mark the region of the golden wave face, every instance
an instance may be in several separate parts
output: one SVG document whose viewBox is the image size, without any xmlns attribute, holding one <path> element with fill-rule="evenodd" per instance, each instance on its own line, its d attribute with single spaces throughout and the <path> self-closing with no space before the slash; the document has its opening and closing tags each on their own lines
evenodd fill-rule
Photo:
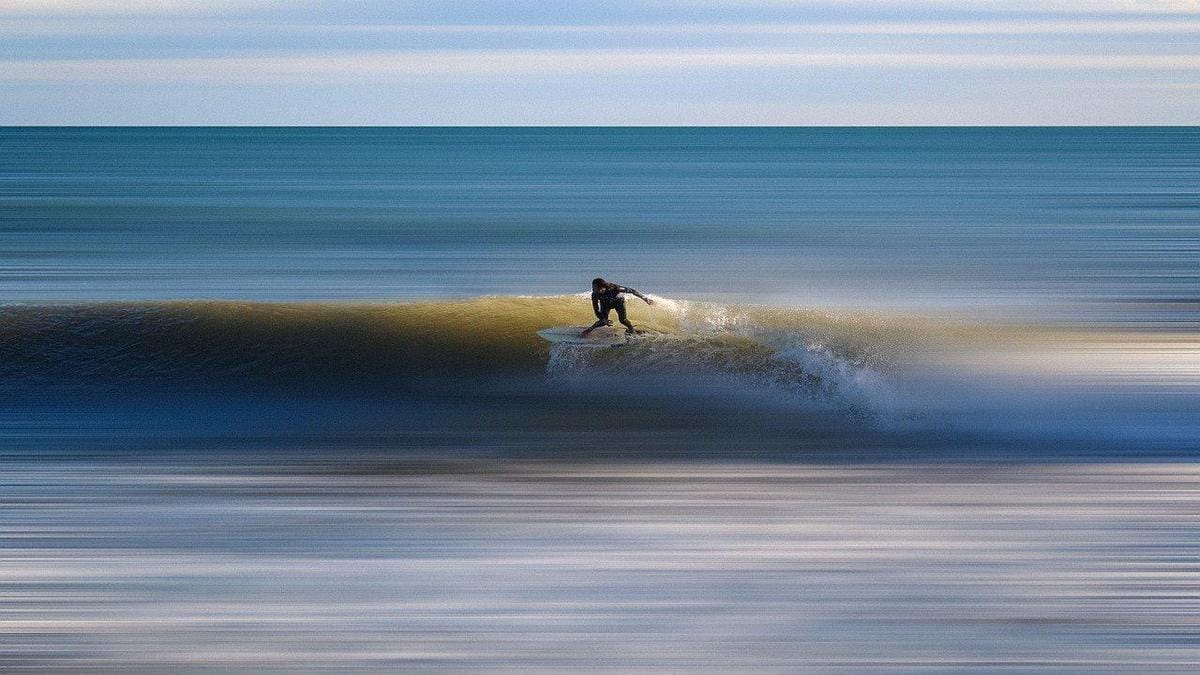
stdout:
<svg viewBox="0 0 1200 675">
<path fill-rule="evenodd" d="M 482 380 L 520 377 L 556 385 L 653 389 L 663 392 L 739 392 L 777 401 L 817 400 L 864 409 L 874 408 L 894 375 L 963 353 L 993 351 L 997 344 L 1019 344 L 1046 330 L 957 324 L 904 316 L 717 304 L 656 298 L 653 305 L 629 301 L 630 319 L 653 335 L 612 350 L 546 343 L 536 332 L 552 326 L 587 326 L 594 318 L 586 295 L 541 297 L 500 296 L 424 303 L 263 303 L 192 301 L 7 307 L 0 317 L 0 386 L 12 389 L 49 383 L 110 386 L 157 382 L 174 387 L 308 387 L 320 391 L 348 391 L 357 388 L 417 391 L 440 387 L 480 387 Z"/>
<path fill-rule="evenodd" d="M 536 332 L 552 326 L 586 326 L 594 319 L 585 296 L 528 297 L 498 296 L 456 301 L 421 303 L 262 303 L 193 301 L 35 306 L 9 306 L 0 316 L 0 373 L 10 376 L 62 370 L 96 374 L 179 372 L 213 373 L 262 371 L 263 375 L 378 368 L 428 374 L 538 370 L 544 366 L 551 347 Z M 884 365 L 931 336 L 956 337 L 953 330 L 917 321 L 866 315 L 839 315 L 812 311 L 726 306 L 661 299 L 653 306 L 631 301 L 629 315 L 637 325 L 671 340 L 667 349 L 652 341 L 641 351 L 683 358 L 684 353 L 708 350 L 707 359 L 718 359 L 739 351 L 754 359 L 801 340 L 816 343 L 857 364 Z"/>
<path fill-rule="evenodd" d="M 1183 394 L 1196 391 L 1195 341 L 1190 337 L 1143 333 L 1113 334 L 1038 326 L 996 326 L 861 312 L 846 313 L 656 299 L 653 306 L 630 302 L 631 320 L 653 334 L 610 349 L 549 343 L 536 333 L 551 326 L 586 326 L 593 320 L 587 296 L 503 297 L 420 303 L 257 303 L 198 301 L 5 307 L 0 314 L 0 398 L 17 402 L 31 398 L 50 402 L 79 391 L 89 403 L 106 401 L 96 392 L 153 399 L 160 393 L 201 391 L 223 400 L 239 394 L 264 394 L 264 400 L 338 400 L 354 409 L 375 401 L 438 398 L 460 405 L 515 396 L 516 415 L 535 417 L 559 404 L 592 416 L 591 404 L 616 408 L 629 396 L 639 397 L 644 415 L 654 417 L 670 407 L 686 427 L 717 412 L 734 417 L 748 411 L 778 417 L 814 412 L 872 426 L 923 430 L 1032 428 L 1031 419 L 1055 421 L 1069 430 L 1100 428 L 1094 413 L 1134 402 L 1169 416 L 1194 413 Z"/>
</svg>

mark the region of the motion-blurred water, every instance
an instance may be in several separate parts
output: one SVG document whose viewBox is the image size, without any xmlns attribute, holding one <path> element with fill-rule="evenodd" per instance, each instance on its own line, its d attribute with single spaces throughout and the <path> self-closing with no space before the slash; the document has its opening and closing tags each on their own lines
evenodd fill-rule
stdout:
<svg viewBox="0 0 1200 675">
<path fill-rule="evenodd" d="M 346 465 L 330 474 L 330 462 L 273 458 L 268 468 L 245 458 L 223 457 L 219 465 L 169 462 L 5 465 L 0 666 L 10 670 L 370 670 L 423 669 L 776 671 L 1188 671 L 1200 660 L 1200 605 L 1194 564 L 1200 552 L 1200 475 L 1194 465 L 825 466 L 711 465 Z"/>
<path fill-rule="evenodd" d="M 1050 315 L 1121 322 L 1196 322 L 1200 257 L 1200 130 L 1193 128 L 852 128 L 770 129 L 156 128 L 44 129 L 0 128 L 0 296 L 9 302 L 206 297 L 262 300 L 469 297 L 487 294 L 557 294 L 585 290 L 597 274 L 672 297 L 809 306 L 864 306 Z"/>
<path fill-rule="evenodd" d="M 31 129 L 0 128 L 0 543 L 0 668 L 19 670 L 505 669 L 870 670 L 1195 670 L 1200 664 L 1195 575 L 1200 414 L 1200 130 L 1192 128 L 1017 129 Z M 598 274 L 653 294 L 654 307 L 630 298 L 630 316 L 650 334 L 605 350 L 543 342 L 539 329 L 591 323 L 586 284 Z"/>
</svg>

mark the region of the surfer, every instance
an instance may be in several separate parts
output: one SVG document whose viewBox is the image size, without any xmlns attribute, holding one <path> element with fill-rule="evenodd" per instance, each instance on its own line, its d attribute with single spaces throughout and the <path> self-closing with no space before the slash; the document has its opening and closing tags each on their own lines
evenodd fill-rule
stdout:
<svg viewBox="0 0 1200 675">
<path fill-rule="evenodd" d="M 585 337 L 595 329 L 599 327 L 613 325 L 608 318 L 611 310 L 615 309 L 619 320 L 626 328 L 626 334 L 635 334 L 635 327 L 628 321 L 624 299 L 621 294 L 628 293 L 636 296 L 650 305 L 654 304 L 652 300 L 634 289 L 622 286 L 607 281 L 602 278 L 595 278 L 592 282 L 592 289 L 591 300 L 594 312 L 598 320 L 595 324 L 583 331 L 581 335 Z"/>
</svg>

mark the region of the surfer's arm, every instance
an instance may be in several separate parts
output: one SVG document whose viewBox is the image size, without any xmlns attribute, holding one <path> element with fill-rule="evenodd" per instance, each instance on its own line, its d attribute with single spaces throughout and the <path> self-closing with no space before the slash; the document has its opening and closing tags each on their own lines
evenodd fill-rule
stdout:
<svg viewBox="0 0 1200 675">
<path fill-rule="evenodd" d="M 627 287 L 622 287 L 622 292 L 628 293 L 633 295 L 641 299 L 649 305 L 653 305 L 653 301 L 635 289 Z"/>
</svg>

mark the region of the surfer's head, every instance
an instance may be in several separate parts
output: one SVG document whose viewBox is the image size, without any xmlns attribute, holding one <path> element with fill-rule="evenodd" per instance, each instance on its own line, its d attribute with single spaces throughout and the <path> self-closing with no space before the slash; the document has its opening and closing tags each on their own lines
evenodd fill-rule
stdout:
<svg viewBox="0 0 1200 675">
<path fill-rule="evenodd" d="M 602 278 L 598 277 L 592 280 L 592 288 L 595 290 L 602 290 L 608 286 L 608 282 Z"/>
</svg>

